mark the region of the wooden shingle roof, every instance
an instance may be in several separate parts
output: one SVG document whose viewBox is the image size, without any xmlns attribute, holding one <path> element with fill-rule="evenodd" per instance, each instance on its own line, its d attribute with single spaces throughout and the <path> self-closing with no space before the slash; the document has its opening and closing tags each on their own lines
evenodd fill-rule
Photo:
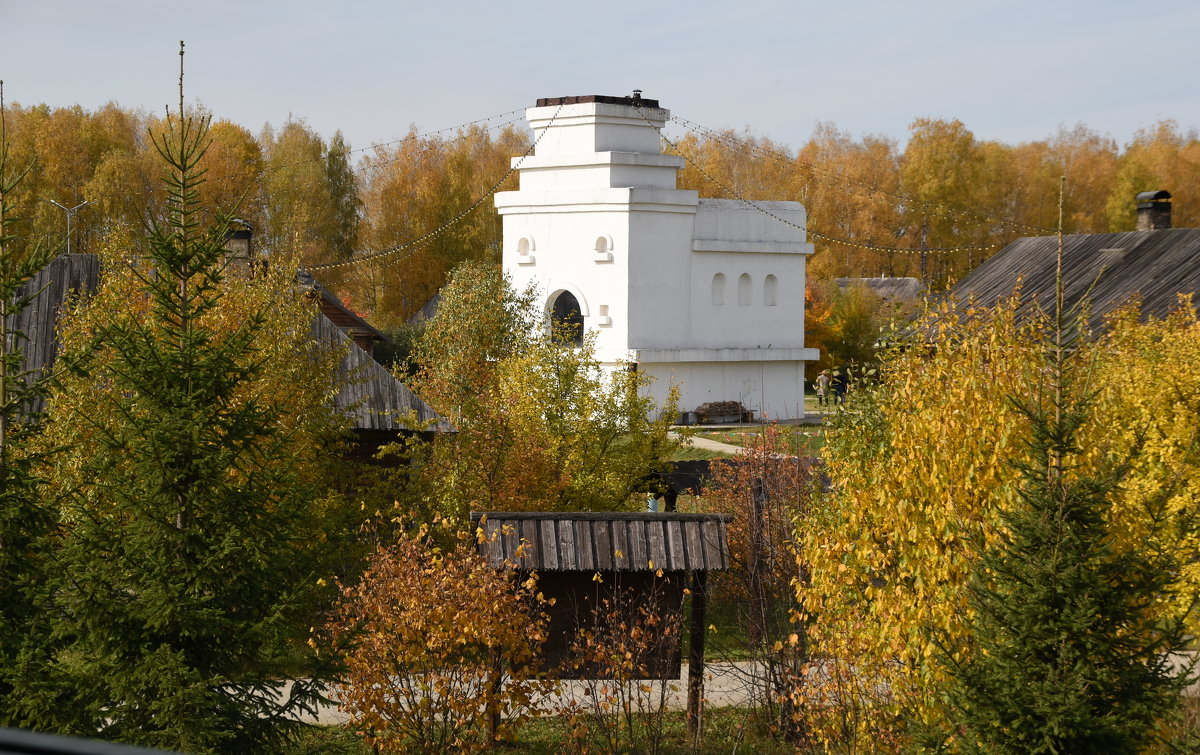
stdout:
<svg viewBox="0 0 1200 755">
<path fill-rule="evenodd" d="M 62 306 L 73 296 L 87 297 L 98 287 L 100 272 L 99 258 L 90 254 L 63 254 L 54 258 L 22 287 L 20 296 L 30 295 L 32 299 L 27 307 L 16 314 L 14 328 L 26 336 L 21 345 L 23 356 L 23 369 L 39 375 L 48 374 L 52 369 L 59 351 L 57 332 Z M 39 396 L 25 410 L 35 414 L 44 408 L 44 399 Z"/>
<path fill-rule="evenodd" d="M 729 551 L 725 527 L 732 517 L 727 514 L 707 514 L 624 512 L 472 512 L 471 519 L 476 524 L 482 521 L 485 537 L 479 548 L 491 564 L 498 567 L 510 564 L 518 568 L 545 571 L 702 571 L 727 569 L 729 565 Z M 517 550 L 523 543 L 527 546 L 518 558 Z"/>
<path fill-rule="evenodd" d="M 428 430 L 452 430 L 449 424 L 440 418 L 433 409 L 365 351 L 353 344 L 344 330 L 322 313 L 318 313 L 311 327 L 312 338 L 327 346 L 347 349 L 339 365 L 339 390 L 332 400 L 336 409 L 350 416 L 355 429 L 369 431 Z M 99 257 L 89 254 L 58 255 L 22 288 L 33 295 L 30 305 L 17 315 L 15 327 L 26 335 L 26 339 L 22 344 L 24 369 L 45 373 L 51 371 L 58 352 L 57 330 L 63 304 L 73 295 L 88 297 L 99 288 L 101 270 Z M 37 412 L 43 408 L 41 398 L 27 410 Z"/>
<path fill-rule="evenodd" d="M 426 403 L 393 375 L 391 371 L 377 362 L 365 351 L 352 343 L 350 337 L 336 324 L 323 314 L 318 314 L 312 325 L 312 337 L 319 342 L 335 348 L 345 348 L 345 353 L 338 367 L 340 377 L 338 391 L 333 400 L 334 407 L 351 418 L 356 430 L 436 430 L 449 431 L 454 429 Z"/>
<path fill-rule="evenodd" d="M 1104 234 L 1072 234 L 1064 237 L 1064 277 L 1066 306 L 1073 307 L 1090 291 L 1091 326 L 1100 328 L 1106 315 L 1136 297 L 1140 299 L 1142 316 L 1162 317 L 1176 307 L 1179 293 L 1200 293 L 1200 229 L 1181 228 Z M 1023 306 L 1031 306 L 1036 300 L 1044 310 L 1053 306 L 1057 240 L 1053 235 L 1018 239 L 987 260 L 953 287 L 952 294 L 961 302 L 970 298 L 987 307 L 1011 295 L 1019 279 Z"/>
</svg>

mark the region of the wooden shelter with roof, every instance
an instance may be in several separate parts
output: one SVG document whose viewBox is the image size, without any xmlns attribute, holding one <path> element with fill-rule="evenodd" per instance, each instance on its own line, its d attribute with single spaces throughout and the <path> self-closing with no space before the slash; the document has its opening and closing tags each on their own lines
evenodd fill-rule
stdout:
<svg viewBox="0 0 1200 755">
<path fill-rule="evenodd" d="M 689 660 L 689 718 L 698 713 L 703 691 L 703 676 L 707 572 L 729 569 L 730 559 L 726 529 L 731 514 L 623 512 L 472 512 L 471 519 L 482 531 L 479 548 L 491 566 L 538 574 L 538 591 L 554 603 L 548 607 L 549 635 L 543 649 L 543 666 L 561 678 L 581 678 L 596 670 L 571 665 L 571 644 L 581 630 L 594 630 L 603 619 L 600 606 L 616 604 L 655 612 L 658 616 L 681 615 L 686 590 L 690 590 L 691 604 Z M 679 679 L 681 670 L 681 636 L 677 633 L 652 649 L 656 656 L 649 678 Z"/>
</svg>

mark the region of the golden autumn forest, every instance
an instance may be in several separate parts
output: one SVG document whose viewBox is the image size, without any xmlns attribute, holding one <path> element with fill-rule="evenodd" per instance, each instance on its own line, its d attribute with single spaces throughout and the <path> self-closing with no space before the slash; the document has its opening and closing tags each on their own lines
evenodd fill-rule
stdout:
<svg viewBox="0 0 1200 755">
<path fill-rule="evenodd" d="M 1140 132 L 1125 146 L 1083 124 L 1061 129 L 1043 140 L 1015 145 L 977 139 L 960 121 L 919 118 L 912 123 L 907 145 L 880 135 L 857 137 L 823 122 L 797 151 L 752 131 L 715 131 L 683 121 L 687 134 L 667 147 L 688 159 L 679 184 L 709 197 L 798 200 L 807 208 L 809 233 L 817 251 L 808 270 L 815 281 L 844 276 L 918 276 L 936 290 L 959 278 L 1017 236 L 1049 234 L 1057 223 L 1058 177 L 1067 176 L 1065 229 L 1067 233 L 1132 230 L 1136 192 L 1163 188 L 1174 193 L 1175 226 L 1200 224 L 1200 135 L 1167 120 Z M 509 160 L 530 148 L 522 122 L 497 118 L 424 135 L 414 126 L 404 139 L 363 148 L 346 144 L 339 133 L 327 140 L 298 118 L 257 132 L 215 116 L 200 199 L 206 207 L 233 208 L 255 228 L 255 245 L 262 252 L 293 251 L 327 285 L 380 327 L 395 328 L 413 315 L 444 282 L 455 265 L 469 259 L 499 261 L 501 226 L 487 193 L 518 186 Z M 11 160 L 33 166 L 19 189 L 33 223 L 31 238 L 65 238 L 65 213 L 44 198 L 69 207 L 88 202 L 72 216 L 73 251 L 96 251 L 107 234 L 136 225 L 164 201 L 149 135 L 164 128 L 160 117 L 110 104 L 96 110 L 14 105 L 7 110 Z M 401 248 L 398 252 L 352 266 L 320 268 L 361 254 Z M 432 238 L 421 238 L 466 213 Z"/>
</svg>

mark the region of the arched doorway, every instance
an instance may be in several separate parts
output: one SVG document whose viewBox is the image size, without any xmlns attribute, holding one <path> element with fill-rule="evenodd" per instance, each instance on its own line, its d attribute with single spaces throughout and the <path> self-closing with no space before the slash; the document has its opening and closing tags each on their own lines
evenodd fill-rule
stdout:
<svg viewBox="0 0 1200 755">
<path fill-rule="evenodd" d="M 566 345 L 575 346 L 581 346 L 583 342 L 584 326 L 584 318 L 577 298 L 570 291 L 562 291 L 554 299 L 550 309 L 552 333 L 556 339 Z"/>
</svg>

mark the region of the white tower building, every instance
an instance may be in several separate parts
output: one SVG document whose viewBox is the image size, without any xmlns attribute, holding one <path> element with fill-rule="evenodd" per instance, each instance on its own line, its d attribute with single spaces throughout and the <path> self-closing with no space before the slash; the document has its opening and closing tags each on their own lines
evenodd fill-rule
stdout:
<svg viewBox="0 0 1200 755">
<path fill-rule="evenodd" d="M 805 261 L 813 246 L 806 242 L 804 207 L 797 202 L 700 200 L 696 192 L 676 189 L 676 172 L 684 166 L 683 158 L 662 154 L 659 130 L 671 116 L 657 101 L 597 95 L 541 99 L 526 114 L 538 146 L 520 165 L 520 191 L 497 193 L 495 203 L 503 219 L 503 263 L 518 289 L 533 282 L 543 295 L 548 315 L 574 316 L 579 332 L 595 330 L 598 357 L 609 365 L 627 361 L 654 378 L 649 392 L 661 402 L 673 382 L 681 387 L 680 411 L 689 411 L 706 402 L 737 401 L 760 416 L 781 420 L 803 416 L 804 361 L 818 359 L 817 350 L 804 347 Z"/>
</svg>

